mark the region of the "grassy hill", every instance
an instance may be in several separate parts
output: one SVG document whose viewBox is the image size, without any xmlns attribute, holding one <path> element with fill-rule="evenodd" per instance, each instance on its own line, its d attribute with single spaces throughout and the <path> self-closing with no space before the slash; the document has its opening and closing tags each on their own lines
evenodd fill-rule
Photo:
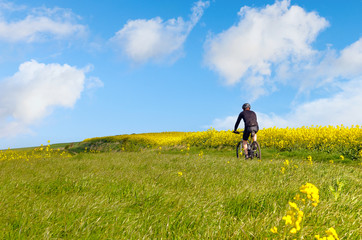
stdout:
<svg viewBox="0 0 362 240">
<path fill-rule="evenodd" d="M 237 159 L 232 147 L 224 146 L 220 148 L 204 147 L 194 144 L 179 144 L 174 136 L 175 145 L 167 146 L 159 141 L 160 134 L 154 134 L 154 142 L 146 141 L 135 142 L 134 139 L 145 136 L 129 135 L 117 136 L 124 141 L 88 140 L 80 143 L 66 144 L 63 150 L 45 146 L 32 150 L 2 151 L 0 155 L 0 239 L 189 239 L 316 239 L 315 235 L 322 237 L 333 236 L 332 227 L 341 239 L 361 239 L 362 179 L 362 166 L 358 160 L 342 160 L 338 154 L 303 150 L 282 151 L 276 148 L 264 147 L 262 161 Z"/>
</svg>

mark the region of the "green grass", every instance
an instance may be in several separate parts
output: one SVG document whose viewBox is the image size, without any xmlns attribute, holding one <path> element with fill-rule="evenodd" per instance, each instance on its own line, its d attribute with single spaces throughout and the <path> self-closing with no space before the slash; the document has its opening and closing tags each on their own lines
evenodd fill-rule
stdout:
<svg viewBox="0 0 362 240">
<path fill-rule="evenodd" d="M 341 239 L 361 239 L 362 233 L 361 221 L 362 195 L 362 173 L 360 165 L 321 162 L 317 161 L 310 165 L 301 155 L 289 159 L 299 168 L 286 170 L 285 175 L 280 172 L 284 159 L 289 157 L 269 150 L 263 152 L 264 158 L 262 162 L 239 160 L 234 157 L 234 151 L 221 151 L 201 149 L 191 149 L 190 154 L 174 150 L 162 151 L 148 149 L 138 152 L 79 153 L 69 158 L 54 158 L 31 161 L 0 161 L 0 239 L 279 239 L 269 231 L 271 227 L 276 226 L 281 230 L 284 225 L 282 218 L 288 209 L 288 204 L 299 191 L 300 186 L 310 181 L 320 189 L 320 204 L 314 208 L 306 209 L 303 229 L 298 238 L 313 239 L 315 234 L 326 235 L 324 231 L 333 226 Z M 328 186 L 336 186 L 337 180 L 346 183 L 339 197 L 336 201 Z M 201 159 L 197 154 L 202 150 L 204 154 Z"/>
</svg>

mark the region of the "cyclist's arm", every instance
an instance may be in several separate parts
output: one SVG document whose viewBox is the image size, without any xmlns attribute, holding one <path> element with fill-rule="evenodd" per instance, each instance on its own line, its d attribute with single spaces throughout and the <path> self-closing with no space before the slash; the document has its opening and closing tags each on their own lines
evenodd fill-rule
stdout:
<svg viewBox="0 0 362 240">
<path fill-rule="evenodd" d="M 237 131 L 238 125 L 239 127 L 240 122 L 243 117 L 243 115 L 244 114 L 240 113 L 235 124 L 234 128 L 234 132 Z"/>
</svg>

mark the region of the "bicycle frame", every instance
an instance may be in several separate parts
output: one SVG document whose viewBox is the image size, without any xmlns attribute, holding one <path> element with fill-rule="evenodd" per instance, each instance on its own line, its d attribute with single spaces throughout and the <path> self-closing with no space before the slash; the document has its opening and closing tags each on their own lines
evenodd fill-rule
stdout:
<svg viewBox="0 0 362 240">
<path fill-rule="evenodd" d="M 259 143 L 257 141 L 253 141 L 253 138 L 256 133 L 254 132 L 252 132 L 251 137 L 250 135 L 247 141 L 247 147 L 248 155 L 252 160 L 255 156 L 255 158 L 261 159 L 261 151 Z M 240 158 L 245 152 L 243 146 L 243 140 L 242 140 L 237 144 L 236 148 L 236 152 L 237 158 Z M 239 132 L 233 132 L 239 134 L 241 133 Z"/>
</svg>

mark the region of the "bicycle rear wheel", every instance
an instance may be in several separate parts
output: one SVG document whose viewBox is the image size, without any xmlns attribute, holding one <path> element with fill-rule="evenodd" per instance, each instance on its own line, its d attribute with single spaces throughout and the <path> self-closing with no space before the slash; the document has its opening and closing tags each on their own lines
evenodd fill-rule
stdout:
<svg viewBox="0 0 362 240">
<path fill-rule="evenodd" d="M 260 161 L 261 157 L 261 149 L 259 143 L 255 141 L 255 143 L 254 141 L 251 145 L 251 148 L 253 152 L 253 156 L 254 158 L 258 158 Z"/>
<path fill-rule="evenodd" d="M 236 149 L 236 156 L 237 158 L 241 158 L 243 155 L 244 149 L 243 151 L 242 141 L 241 141 L 237 144 Z"/>
</svg>

